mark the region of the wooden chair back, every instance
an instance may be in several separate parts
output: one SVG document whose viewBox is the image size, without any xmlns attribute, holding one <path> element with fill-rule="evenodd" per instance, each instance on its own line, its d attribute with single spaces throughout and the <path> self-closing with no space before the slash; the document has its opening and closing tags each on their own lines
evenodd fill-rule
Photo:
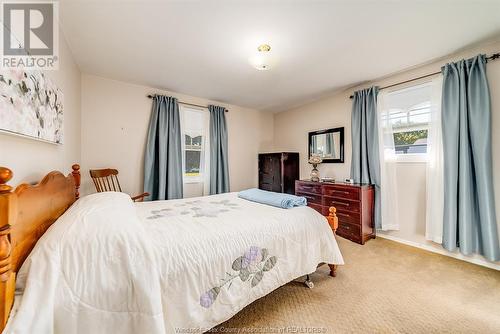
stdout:
<svg viewBox="0 0 500 334">
<path fill-rule="evenodd" d="M 118 177 L 118 170 L 114 169 L 107 168 L 107 169 L 90 170 L 90 175 L 93 181 L 96 188 L 97 192 L 105 192 L 107 191 L 122 192 Z M 146 192 L 135 196 L 131 196 L 131 199 L 135 202 L 143 200 L 151 194 Z"/>
<path fill-rule="evenodd" d="M 114 169 L 106 168 L 108 169 L 102 169 L 90 170 L 90 175 L 93 181 L 96 188 L 97 192 L 104 192 L 109 191 L 122 192 L 118 177 L 118 170 Z"/>
</svg>

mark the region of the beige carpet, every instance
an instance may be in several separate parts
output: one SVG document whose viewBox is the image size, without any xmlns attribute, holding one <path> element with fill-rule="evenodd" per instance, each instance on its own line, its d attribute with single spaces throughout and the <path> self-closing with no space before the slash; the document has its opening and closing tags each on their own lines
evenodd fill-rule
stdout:
<svg viewBox="0 0 500 334">
<path fill-rule="evenodd" d="M 320 268 L 312 277 L 316 287 L 310 291 L 302 283 L 291 282 L 247 307 L 231 319 L 217 328 L 218 332 L 238 332 L 242 329 L 255 333 L 274 331 L 278 333 L 281 327 L 298 326 L 303 328 L 291 328 L 288 332 L 303 330 L 295 333 L 442 333 L 500 333 L 500 272 L 492 270 L 383 239 L 377 238 L 362 246 L 338 237 L 338 241 L 346 262 L 345 266 L 339 267 L 337 278 L 327 277 L 327 267 Z"/>
</svg>

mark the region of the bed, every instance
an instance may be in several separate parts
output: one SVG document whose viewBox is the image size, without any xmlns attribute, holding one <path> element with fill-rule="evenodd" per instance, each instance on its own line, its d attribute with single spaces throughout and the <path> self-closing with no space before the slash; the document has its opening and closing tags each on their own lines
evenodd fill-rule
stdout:
<svg viewBox="0 0 500 334">
<path fill-rule="evenodd" d="M 232 193 L 189 199 L 135 203 L 124 193 L 99 193 L 79 198 L 80 173 L 78 165 L 73 165 L 73 172 L 66 176 L 59 172 L 51 172 L 37 185 L 20 185 L 14 190 L 6 183 L 12 176 L 12 171 L 0 167 L 0 316 L 6 333 L 110 333 L 148 333 L 203 332 L 227 320 L 248 304 L 292 280 L 315 271 L 318 264 L 329 263 L 331 276 L 335 275 L 336 265 L 344 263 L 327 219 L 308 207 L 285 210 L 241 199 Z M 336 218 L 333 208 L 329 220 L 334 225 Z"/>
</svg>

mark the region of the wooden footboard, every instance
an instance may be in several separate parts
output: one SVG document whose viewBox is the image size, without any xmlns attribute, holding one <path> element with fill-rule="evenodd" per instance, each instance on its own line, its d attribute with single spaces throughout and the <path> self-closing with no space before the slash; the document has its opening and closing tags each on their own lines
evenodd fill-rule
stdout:
<svg viewBox="0 0 500 334">
<path fill-rule="evenodd" d="M 0 166 L 0 333 L 5 328 L 14 300 L 15 282 L 16 274 L 38 240 L 45 232 L 79 197 L 80 175 L 80 166 L 76 164 L 72 166 L 73 171 L 67 176 L 55 171 L 48 174 L 37 185 L 21 184 L 14 190 L 7 182 L 12 178 L 13 174 L 11 170 Z"/>
<path fill-rule="evenodd" d="M 333 207 L 329 207 L 329 215 L 327 216 L 326 217 L 330 226 L 335 234 L 336 231 L 338 227 L 338 218 L 336 214 L 336 208 L 332 206 Z M 330 276 L 335 277 L 336 277 L 336 271 L 338 266 L 334 264 L 328 264 L 328 265 L 330 269 Z"/>
</svg>

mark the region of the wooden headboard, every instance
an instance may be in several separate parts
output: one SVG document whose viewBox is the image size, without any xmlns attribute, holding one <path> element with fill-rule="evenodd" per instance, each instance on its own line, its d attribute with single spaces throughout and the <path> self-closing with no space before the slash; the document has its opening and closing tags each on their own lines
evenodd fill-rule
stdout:
<svg viewBox="0 0 500 334">
<path fill-rule="evenodd" d="M 13 177 L 13 172 L 8 168 L 0 167 L 0 332 L 4 329 L 14 300 L 16 274 L 38 240 L 53 223 L 79 198 L 80 176 L 80 166 L 76 164 L 72 166 L 73 172 L 66 176 L 56 171 L 49 173 L 37 185 L 22 184 L 14 189 L 6 183 Z"/>
</svg>

